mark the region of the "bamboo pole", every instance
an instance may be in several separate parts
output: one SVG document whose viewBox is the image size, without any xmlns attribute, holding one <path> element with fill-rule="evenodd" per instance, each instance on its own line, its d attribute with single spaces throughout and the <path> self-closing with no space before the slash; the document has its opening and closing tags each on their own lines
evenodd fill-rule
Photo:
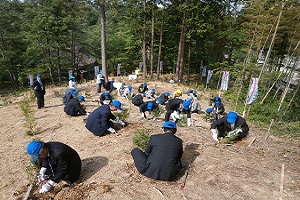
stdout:
<svg viewBox="0 0 300 200">
<path fill-rule="evenodd" d="M 294 50 L 294 51 L 290 57 L 290 58 L 289 62 L 286 62 L 286 63 L 283 70 L 280 72 L 277 78 L 274 82 L 272 86 L 270 87 L 268 91 L 264 97 L 261 101 L 260 104 L 263 104 L 264 100 L 265 100 L 269 93 L 275 85 L 276 83 L 279 79 L 284 70 L 287 68 L 288 64 L 290 64 L 292 60 L 292 58 L 295 52 L 299 45 L 300 41 L 300 40 L 299 40 Z"/>
<path fill-rule="evenodd" d="M 266 65 L 272 49 L 274 42 L 275 38 L 278 28 L 282 14 L 284 6 L 285 6 L 285 2 L 282 2 L 282 6 L 279 14 L 278 17 L 277 23 L 274 31 L 273 36 L 271 41 L 269 50 L 268 51 L 264 62 L 258 78 L 258 80 L 260 79 L 264 69 Z"/>
</svg>

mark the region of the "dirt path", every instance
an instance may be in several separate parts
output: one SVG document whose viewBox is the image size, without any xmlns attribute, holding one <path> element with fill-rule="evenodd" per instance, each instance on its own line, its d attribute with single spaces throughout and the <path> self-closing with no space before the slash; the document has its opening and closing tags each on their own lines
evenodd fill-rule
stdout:
<svg viewBox="0 0 300 200">
<path fill-rule="evenodd" d="M 151 134 L 161 133 L 161 128 L 163 121 L 141 120 L 138 108 L 133 106 L 130 101 L 126 101 L 124 97 L 118 97 L 124 108 L 129 108 L 128 126 L 116 134 L 103 137 L 96 137 L 84 127 L 83 116 L 77 117 L 69 117 L 64 114 L 62 100 L 54 95 L 54 92 L 63 92 L 65 88 L 52 88 L 47 90 L 45 108 L 38 110 L 35 103 L 31 105 L 41 132 L 35 137 L 45 141 L 58 141 L 68 144 L 78 152 L 83 162 L 81 183 L 73 187 L 64 187 L 63 182 L 52 192 L 41 197 L 35 187 L 31 195 L 35 199 L 112 199 L 202 199 L 208 200 L 223 199 L 280 199 L 300 199 L 300 177 L 299 141 L 283 138 L 278 138 L 271 136 L 266 140 L 266 131 L 262 132 L 257 127 L 253 127 L 249 124 L 251 133 L 245 140 L 232 146 L 228 146 L 214 143 L 209 130 L 210 124 L 203 119 L 203 114 L 192 114 L 193 127 L 178 127 L 177 135 L 184 140 L 184 153 L 182 161 L 185 168 L 192 156 L 193 160 L 191 165 L 185 188 L 180 191 L 180 185 L 182 184 L 184 171 L 183 170 L 175 182 L 154 181 L 143 176 L 136 171 L 130 153 L 131 149 L 135 147 L 132 142 L 133 135 L 137 128 L 147 128 Z M 21 101 L 23 96 L 12 98 L 12 103 L 0 108 L 1 143 L 0 150 L 0 189 L 0 199 L 20 199 L 24 198 L 29 182 L 26 176 L 26 168 L 29 164 L 29 157 L 26 153 L 25 149 L 27 145 L 34 137 L 26 135 L 24 125 L 24 117 L 17 102 Z M 92 82 L 81 86 L 79 93 L 85 95 L 90 94 L 85 104 L 88 111 L 92 111 L 98 106 L 96 101 L 100 96 L 95 94 L 96 84 Z M 149 88 L 156 87 L 158 92 L 173 91 L 178 88 L 187 91 L 185 87 L 159 82 L 148 82 Z M 200 96 L 200 102 L 204 111 L 208 105 L 209 95 L 203 92 Z M 282 164 L 285 166 L 283 188 L 284 192 L 280 193 L 281 182 Z M 131 84 L 135 90 L 141 82 L 122 80 L 127 85 Z M 247 145 L 255 137 L 256 141 L 251 146 Z"/>
</svg>

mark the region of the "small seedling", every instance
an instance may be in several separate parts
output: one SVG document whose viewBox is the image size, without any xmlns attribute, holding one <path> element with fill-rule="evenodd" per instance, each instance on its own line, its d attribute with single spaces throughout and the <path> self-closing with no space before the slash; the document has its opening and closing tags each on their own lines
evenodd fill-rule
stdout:
<svg viewBox="0 0 300 200">
<path fill-rule="evenodd" d="M 133 144 L 137 146 L 139 148 L 143 150 L 145 150 L 146 147 L 150 139 L 150 136 L 147 130 L 145 129 L 137 129 L 135 132 L 133 139 Z"/>
</svg>

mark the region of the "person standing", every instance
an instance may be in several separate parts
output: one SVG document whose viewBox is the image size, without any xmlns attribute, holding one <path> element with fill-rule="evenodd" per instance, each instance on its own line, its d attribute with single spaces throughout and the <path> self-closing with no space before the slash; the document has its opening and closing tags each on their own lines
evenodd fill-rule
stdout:
<svg viewBox="0 0 300 200">
<path fill-rule="evenodd" d="M 103 72 L 104 71 L 100 70 L 98 75 L 97 78 L 96 82 L 97 84 L 97 93 L 101 93 L 101 90 L 102 86 L 106 85 L 105 84 L 105 78 L 103 74 Z"/>
<path fill-rule="evenodd" d="M 40 109 L 44 107 L 44 96 L 46 92 L 45 87 L 44 80 L 43 82 L 41 74 L 37 74 L 36 79 L 33 83 L 32 87 L 34 91 L 35 95 L 37 99 L 38 109 Z"/>
<path fill-rule="evenodd" d="M 69 88 L 72 89 L 76 90 L 76 86 L 75 77 L 74 76 L 70 76 L 69 79 Z"/>
<path fill-rule="evenodd" d="M 65 107 L 64 106 L 64 111 L 67 115 L 74 116 L 85 115 L 86 113 L 85 109 L 83 107 L 80 103 L 85 101 L 85 100 L 84 96 L 78 96 L 78 98 L 73 98 L 69 101 L 67 103 Z"/>
<path fill-rule="evenodd" d="M 122 110 L 121 106 L 121 102 L 117 100 L 113 100 L 109 105 L 105 104 L 95 109 L 89 116 L 86 123 L 85 127 L 96 136 L 102 136 L 106 135 L 107 132 L 114 133 L 116 132 L 114 128 L 113 127 L 113 122 L 109 120 L 114 120 L 124 126 L 125 124 L 124 122 L 120 120 L 111 113 L 111 111 L 116 111 L 117 109 Z"/>
<path fill-rule="evenodd" d="M 80 175 L 81 169 L 81 160 L 77 152 L 69 146 L 63 143 L 57 142 L 47 142 L 47 143 L 40 141 L 31 141 L 27 146 L 26 150 L 29 155 L 31 155 L 31 161 L 35 163 L 39 162 L 41 168 L 40 169 L 38 179 L 39 184 L 43 185 L 39 191 L 39 193 L 45 193 L 49 191 L 54 187 L 62 180 L 63 180 L 71 184 L 78 180 Z M 46 181 L 46 179 L 48 183 L 42 184 Z"/>
<path fill-rule="evenodd" d="M 146 177 L 151 178 L 157 180 L 161 180 L 170 181 L 174 180 L 178 172 L 178 169 L 182 167 L 181 164 L 181 159 L 183 152 L 182 140 L 175 136 L 177 129 L 175 122 L 167 121 L 163 125 L 164 134 L 156 134 L 151 136 L 149 141 L 144 152 L 138 148 L 132 149 L 131 154 L 133 159 L 136 167 L 139 172 Z"/>
</svg>

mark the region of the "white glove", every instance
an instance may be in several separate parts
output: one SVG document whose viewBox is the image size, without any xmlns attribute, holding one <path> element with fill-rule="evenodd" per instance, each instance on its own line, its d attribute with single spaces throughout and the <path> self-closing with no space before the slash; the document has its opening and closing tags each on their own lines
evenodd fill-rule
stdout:
<svg viewBox="0 0 300 200">
<path fill-rule="evenodd" d="M 239 128 L 238 130 L 237 128 L 237 133 L 242 133 L 243 132 L 241 128 Z"/>
<path fill-rule="evenodd" d="M 110 128 L 106 130 L 109 131 L 111 133 L 116 133 L 115 129 L 114 129 L 110 127 Z"/>
<path fill-rule="evenodd" d="M 125 126 L 125 123 L 121 120 L 119 120 L 118 123 L 119 123 L 123 126 Z"/>
<path fill-rule="evenodd" d="M 86 112 L 86 115 L 89 116 L 91 114 L 88 112 Z"/>
<path fill-rule="evenodd" d="M 47 169 L 48 168 L 42 167 L 40 170 L 38 177 L 38 183 L 41 184 L 46 178 L 45 173 Z"/>
<path fill-rule="evenodd" d="M 39 193 L 44 193 L 48 192 L 51 188 L 56 186 L 57 182 L 56 184 L 55 182 L 51 180 L 49 181 L 45 184 L 44 184 L 40 190 L 39 189 Z"/>
<path fill-rule="evenodd" d="M 32 89 L 37 90 L 37 86 L 36 86 Z"/>
<path fill-rule="evenodd" d="M 216 129 L 211 129 L 211 131 L 213 134 L 212 135 L 213 139 L 219 143 L 218 136 Z"/>
</svg>

